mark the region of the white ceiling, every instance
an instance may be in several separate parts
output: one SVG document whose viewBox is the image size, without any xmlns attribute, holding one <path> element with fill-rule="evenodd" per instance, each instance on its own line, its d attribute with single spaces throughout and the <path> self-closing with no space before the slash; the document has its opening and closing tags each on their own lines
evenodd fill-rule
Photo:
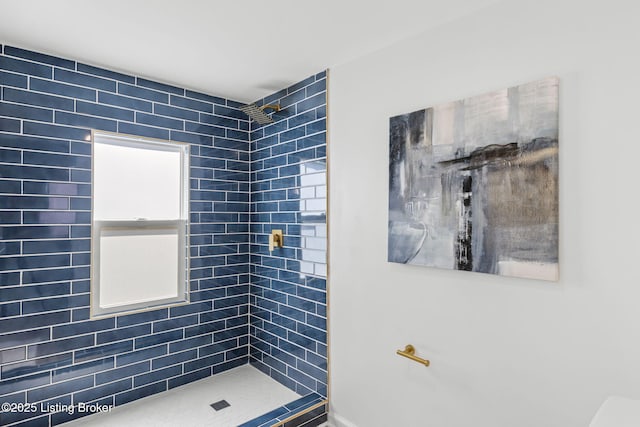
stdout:
<svg viewBox="0 0 640 427">
<path fill-rule="evenodd" d="M 105 0 L 3 0 L 1 4 L 0 43 L 6 44 L 60 56 L 244 102 L 253 101 L 305 78 L 324 69 L 343 63 L 487 6 L 498 0 L 402 0 L 380 1 L 344 0 Z"/>
</svg>

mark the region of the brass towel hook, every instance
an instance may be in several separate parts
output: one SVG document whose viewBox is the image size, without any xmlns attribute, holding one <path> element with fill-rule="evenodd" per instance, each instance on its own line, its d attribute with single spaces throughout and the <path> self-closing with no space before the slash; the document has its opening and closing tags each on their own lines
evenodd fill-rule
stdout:
<svg viewBox="0 0 640 427">
<path fill-rule="evenodd" d="M 408 358 L 414 361 L 422 364 L 426 366 L 430 366 L 430 361 L 419 357 L 415 355 L 415 348 L 411 344 L 407 344 L 409 345 L 406 345 L 404 350 L 397 350 L 396 353 L 397 354 L 404 357 Z"/>
</svg>

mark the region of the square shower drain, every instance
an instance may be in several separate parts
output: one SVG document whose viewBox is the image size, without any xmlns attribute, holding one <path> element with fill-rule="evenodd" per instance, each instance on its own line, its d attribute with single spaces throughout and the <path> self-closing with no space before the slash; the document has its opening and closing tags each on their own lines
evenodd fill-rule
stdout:
<svg viewBox="0 0 640 427">
<path fill-rule="evenodd" d="M 214 410 L 219 411 L 225 408 L 230 406 L 230 404 L 225 400 L 220 400 L 220 401 L 210 404 L 210 405 Z"/>
</svg>

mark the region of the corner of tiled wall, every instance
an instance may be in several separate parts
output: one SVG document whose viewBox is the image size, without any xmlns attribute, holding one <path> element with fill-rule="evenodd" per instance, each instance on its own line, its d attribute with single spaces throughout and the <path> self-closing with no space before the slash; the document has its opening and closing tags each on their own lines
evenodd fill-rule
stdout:
<svg viewBox="0 0 640 427">
<path fill-rule="evenodd" d="M 251 297 L 250 327 L 251 363 L 300 394 L 316 393 L 323 398 L 327 396 L 326 265 L 326 72 L 321 72 L 259 101 L 257 105 L 280 104 L 281 110 L 271 115 L 275 123 L 261 126 L 252 123 L 251 136 Z M 269 252 L 268 237 L 272 229 L 282 229 L 284 233 L 284 248 Z"/>
</svg>

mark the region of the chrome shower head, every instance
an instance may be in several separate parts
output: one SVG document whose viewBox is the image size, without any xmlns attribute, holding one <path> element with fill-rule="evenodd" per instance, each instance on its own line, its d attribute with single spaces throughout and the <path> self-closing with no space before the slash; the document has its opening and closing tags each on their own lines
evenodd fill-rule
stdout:
<svg viewBox="0 0 640 427">
<path fill-rule="evenodd" d="M 276 111 L 276 112 L 280 111 L 280 106 L 276 104 L 272 104 L 266 105 L 259 107 L 254 104 L 249 104 L 239 108 L 242 111 L 255 121 L 260 124 L 265 124 L 272 123 L 275 121 L 263 111 L 266 109 L 272 109 Z"/>
</svg>

